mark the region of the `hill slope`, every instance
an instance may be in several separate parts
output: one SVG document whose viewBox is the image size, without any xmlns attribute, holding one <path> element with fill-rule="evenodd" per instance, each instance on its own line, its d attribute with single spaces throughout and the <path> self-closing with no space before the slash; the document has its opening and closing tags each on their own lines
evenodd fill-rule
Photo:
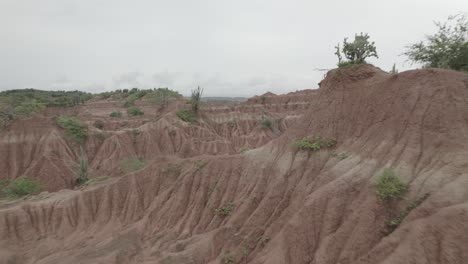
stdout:
<svg viewBox="0 0 468 264">
<path fill-rule="evenodd" d="M 147 117 L 127 119 L 128 129 L 118 127 L 113 120 L 105 120 L 109 135 L 104 138 L 92 136 L 87 140 L 86 151 L 96 175 L 105 173 L 114 177 L 107 181 L 80 189 L 41 194 L 23 201 L 6 204 L 0 211 L 0 263 L 341 263 L 461 263 L 468 258 L 468 126 L 468 74 L 442 70 L 420 70 L 391 75 L 365 64 L 351 69 L 330 71 L 318 91 L 304 91 L 282 96 L 271 95 L 231 106 L 216 106 L 203 108 L 204 116 L 198 125 L 182 124 L 173 113 L 185 105 L 175 102 L 168 111 L 161 113 L 142 103 Z M 18 122 L 1 134 L 2 154 L 9 158 L 0 164 L 0 171 L 7 171 L 7 177 L 17 177 L 26 173 L 43 179 L 52 191 L 72 186 L 76 149 L 70 146 L 52 120 L 56 113 L 52 111 L 34 119 L 44 125 L 32 132 Z M 376 178 L 385 168 L 390 168 L 410 187 L 404 198 L 386 205 L 376 197 Z M 87 103 L 76 111 L 82 120 L 90 123 L 97 118 L 103 119 L 117 107 L 112 101 Z M 336 140 L 338 145 L 315 152 L 297 150 L 291 145 L 299 139 L 317 136 Z M 145 159 L 146 167 L 134 172 L 125 172 L 118 166 L 122 159 L 131 157 Z M 385 222 L 397 216 L 408 207 L 414 207 L 392 233 Z M 261 120 L 266 117 L 276 120 L 274 129 L 261 128 Z M 88 117 L 85 112 L 100 116 Z"/>
</svg>

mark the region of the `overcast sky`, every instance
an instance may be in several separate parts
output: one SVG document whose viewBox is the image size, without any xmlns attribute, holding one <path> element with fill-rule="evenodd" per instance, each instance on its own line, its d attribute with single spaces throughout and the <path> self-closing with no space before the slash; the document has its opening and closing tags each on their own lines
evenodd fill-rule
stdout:
<svg viewBox="0 0 468 264">
<path fill-rule="evenodd" d="M 367 32 L 376 43 L 379 59 L 369 61 L 384 70 L 389 70 L 395 62 L 399 71 L 417 67 L 405 62 L 405 57 L 399 56 L 404 50 L 405 45 L 421 40 L 425 34 L 435 32 L 434 20 L 444 21 L 449 15 L 468 11 L 468 0 L 325 0 L 321 1 L 303 0 L 230 0 L 164 0 L 0 0 L 0 90 L 31 87 L 40 89 L 63 90 L 85 90 L 93 92 L 135 87 L 143 88 L 168 87 L 185 94 L 198 85 L 204 87 L 206 96 L 249 96 L 266 92 L 283 93 L 301 89 L 316 88 L 324 73 L 314 69 L 335 67 L 337 60 L 334 54 L 334 46 L 346 36 L 352 37 L 356 32 Z"/>
</svg>

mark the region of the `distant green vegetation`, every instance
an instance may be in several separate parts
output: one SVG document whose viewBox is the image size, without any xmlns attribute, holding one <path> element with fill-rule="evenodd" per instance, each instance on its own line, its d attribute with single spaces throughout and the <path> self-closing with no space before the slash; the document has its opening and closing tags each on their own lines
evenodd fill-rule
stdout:
<svg viewBox="0 0 468 264">
<path fill-rule="evenodd" d="M 131 90 L 127 89 L 111 91 L 98 94 L 99 98 L 105 99 L 110 98 L 116 100 L 125 100 L 123 107 L 129 107 L 134 106 L 136 101 L 145 98 L 149 100 L 149 101 L 162 107 L 165 107 L 172 98 L 182 98 L 182 95 L 175 91 L 165 88 L 144 89 L 132 88 Z"/>
<path fill-rule="evenodd" d="M 133 158 L 129 159 L 126 159 L 122 160 L 121 165 L 122 170 L 125 172 L 132 172 L 137 171 L 145 167 L 146 163 L 144 160 Z"/>
<path fill-rule="evenodd" d="M 38 180 L 24 177 L 20 177 L 9 181 L 4 181 L 0 186 L 2 195 L 4 195 L 9 198 L 19 198 L 24 196 L 36 194 L 40 192 L 41 186 Z"/>
<path fill-rule="evenodd" d="M 144 112 L 139 108 L 134 106 L 127 108 L 127 112 L 128 116 L 140 116 L 144 115 Z"/>
<path fill-rule="evenodd" d="M 393 170 L 389 169 L 385 169 L 382 174 L 378 177 L 376 185 L 377 190 L 376 192 L 377 196 L 381 201 L 388 202 L 394 199 L 398 199 L 403 197 L 407 190 L 408 189 L 406 184 L 404 184 L 394 172 Z"/>
<path fill-rule="evenodd" d="M 182 98 L 182 95 L 175 91 L 171 90 L 167 88 L 158 88 L 147 94 L 146 97 L 147 98 L 153 103 L 160 106 L 162 108 L 166 108 L 170 100 L 180 98 Z"/>
<path fill-rule="evenodd" d="M 112 91 L 100 93 L 98 96 L 99 98 L 104 99 L 110 98 L 115 100 L 126 99 L 130 101 L 139 99 L 146 95 L 149 91 L 152 91 L 152 89 L 143 89 L 133 88 L 131 89 L 120 89 Z"/>
<path fill-rule="evenodd" d="M 39 103 L 48 106 L 69 107 L 79 105 L 92 98 L 92 94 L 84 92 L 78 91 L 47 91 L 32 89 L 18 89 L 14 90 L 11 90 L 0 92 L 0 96 L 3 100 L 7 100 L 11 105 L 15 107 L 19 105 L 23 102 L 30 100 L 35 100 Z"/>
<path fill-rule="evenodd" d="M 293 144 L 293 146 L 301 150 L 317 151 L 323 148 L 330 148 L 336 145 L 336 140 L 323 138 L 319 136 L 316 136 L 313 140 L 309 139 L 310 138 L 305 137 L 297 141 Z"/>
<path fill-rule="evenodd" d="M 112 112 L 110 115 L 110 117 L 114 117 L 119 118 L 117 117 L 122 117 L 122 114 L 119 112 Z"/>
<path fill-rule="evenodd" d="M 20 90 L 11 90 L 0 92 L 0 129 L 7 126 L 12 120 L 31 116 L 33 114 L 38 112 L 48 106 L 67 107 L 74 106 L 83 103 L 92 97 L 92 95 L 88 93 L 77 91 L 45 91 L 33 89 L 22 89 Z"/>
<path fill-rule="evenodd" d="M 79 144 L 83 144 L 87 137 L 87 125 L 81 122 L 81 121 L 74 117 L 65 116 L 61 116 L 56 119 L 57 124 L 62 128 L 65 129 L 65 135 L 70 139 Z"/>
<path fill-rule="evenodd" d="M 177 112 L 176 113 L 176 114 L 179 118 L 185 122 L 192 123 L 198 122 L 197 121 L 198 117 L 196 113 L 193 111 L 188 109 L 184 109 Z"/>
<path fill-rule="evenodd" d="M 43 103 L 38 102 L 36 99 L 30 99 L 20 103 L 15 107 L 13 109 L 14 115 L 15 115 L 20 118 L 26 117 L 30 117 L 34 113 L 38 112 L 46 107 L 47 106 Z"/>
</svg>

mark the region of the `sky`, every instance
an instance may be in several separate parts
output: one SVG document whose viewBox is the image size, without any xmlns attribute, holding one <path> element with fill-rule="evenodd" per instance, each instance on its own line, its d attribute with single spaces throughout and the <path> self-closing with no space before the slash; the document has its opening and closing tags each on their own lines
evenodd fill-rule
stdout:
<svg viewBox="0 0 468 264">
<path fill-rule="evenodd" d="M 325 73 L 316 69 L 330 69 L 336 67 L 337 60 L 334 47 L 346 37 L 352 38 L 355 33 L 367 32 L 376 45 L 379 58 L 368 61 L 388 72 L 394 63 L 399 71 L 416 68 L 401 55 L 407 45 L 420 41 L 424 36 L 436 32 L 433 21 L 445 21 L 449 15 L 468 12 L 468 0 L 355 0 L 351 1 L 337 0 L 318 1 L 308 0 L 238 0 L 234 1 L 220 0 L 126 0 L 0 0 L 0 90 L 31 88 L 50 90 L 83 90 L 91 92 L 100 92 L 133 87 L 143 88 L 168 87 L 187 95 L 198 85 L 204 88 L 206 96 L 249 96 L 262 94 L 268 91 L 279 94 L 304 89 L 315 89 Z"/>
</svg>

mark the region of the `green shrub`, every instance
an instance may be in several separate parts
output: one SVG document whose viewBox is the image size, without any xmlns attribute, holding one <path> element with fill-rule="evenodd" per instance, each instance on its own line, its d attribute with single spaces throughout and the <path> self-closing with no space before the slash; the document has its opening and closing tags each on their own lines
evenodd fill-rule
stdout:
<svg viewBox="0 0 468 264">
<path fill-rule="evenodd" d="M 304 150 L 317 151 L 323 148 L 330 148 L 336 145 L 336 140 L 332 139 L 326 139 L 319 137 L 321 136 L 317 136 L 312 140 L 308 139 L 310 138 L 305 137 L 297 141 L 293 144 L 294 146 L 295 147 L 301 150 Z"/>
<path fill-rule="evenodd" d="M 235 208 L 235 204 L 233 202 L 229 202 L 222 207 L 218 208 L 215 209 L 215 212 L 217 215 L 225 217 L 230 215 L 234 209 Z"/>
<path fill-rule="evenodd" d="M 140 116 L 144 115 L 144 112 L 139 108 L 134 106 L 127 108 L 127 114 L 130 116 Z"/>
<path fill-rule="evenodd" d="M 355 38 L 353 42 L 348 42 L 346 37 L 344 40 L 342 50 L 339 44 L 335 47 L 336 51 L 335 54 L 338 58 L 338 65 L 341 69 L 341 67 L 347 67 L 354 64 L 361 64 L 365 63 L 366 58 L 373 57 L 379 58 L 376 51 L 375 42 L 369 42 L 369 35 L 361 33 L 361 35 L 355 34 Z M 348 61 L 343 61 L 342 54 L 343 54 Z"/>
<path fill-rule="evenodd" d="M 101 120 L 96 120 L 93 124 L 93 126 L 99 129 L 103 129 L 104 127 L 104 122 Z"/>
<path fill-rule="evenodd" d="M 110 117 L 120 117 L 123 115 L 119 112 L 112 112 L 110 115 Z"/>
<path fill-rule="evenodd" d="M 376 185 L 377 190 L 376 192 L 377 196 L 381 201 L 388 202 L 394 199 L 400 198 L 404 195 L 407 190 L 407 185 L 402 182 L 395 174 L 392 169 L 385 169 L 383 173 L 379 176 Z"/>
<path fill-rule="evenodd" d="M 271 129 L 273 125 L 273 121 L 270 119 L 263 119 L 261 125 L 262 123 L 262 127 L 264 128 L 268 128 Z"/>
<path fill-rule="evenodd" d="M 41 189 L 40 183 L 36 179 L 32 179 L 24 177 L 19 177 L 9 182 L 9 184 L 5 187 L 4 187 L 2 191 L 7 197 L 12 198 L 17 198 L 25 196 L 39 193 Z"/>
<path fill-rule="evenodd" d="M 146 163 L 144 160 L 136 159 L 137 158 L 132 158 L 130 159 L 126 159 L 122 160 L 121 165 L 122 170 L 125 172 L 132 172 L 137 171 L 145 167 Z"/>
<path fill-rule="evenodd" d="M 84 143 L 87 137 L 87 128 L 86 124 L 83 123 L 77 119 L 73 117 L 63 116 L 61 116 L 56 119 L 58 125 L 64 129 L 65 129 L 65 135 L 69 138 L 80 144 Z"/>
<path fill-rule="evenodd" d="M 80 147 L 80 151 L 79 164 L 78 170 L 76 174 L 76 185 L 80 185 L 83 184 L 88 181 L 88 163 L 87 158 L 85 155 L 82 147 Z"/>
<path fill-rule="evenodd" d="M 187 109 L 183 109 L 185 110 L 181 110 L 177 112 L 176 113 L 176 114 L 182 121 L 190 123 L 194 123 L 197 122 L 197 114 L 191 110 Z"/>
<path fill-rule="evenodd" d="M 344 152 L 342 154 L 341 152 L 338 156 L 338 159 L 341 160 L 343 160 L 347 158 L 348 156 L 348 154 Z"/>
<path fill-rule="evenodd" d="M 408 56 L 409 60 L 415 63 L 422 63 L 426 67 L 443 68 L 461 71 L 468 71 L 468 16 L 462 14 L 450 16 L 446 22 L 434 22 L 438 30 L 435 34 L 430 35 L 426 35 L 426 40 L 415 43 L 411 45 L 407 46 L 407 50 L 404 55 Z"/>
<path fill-rule="evenodd" d="M 134 100 L 129 100 L 125 101 L 126 102 L 122 105 L 124 108 L 128 108 L 129 107 L 134 106 Z"/>
</svg>

